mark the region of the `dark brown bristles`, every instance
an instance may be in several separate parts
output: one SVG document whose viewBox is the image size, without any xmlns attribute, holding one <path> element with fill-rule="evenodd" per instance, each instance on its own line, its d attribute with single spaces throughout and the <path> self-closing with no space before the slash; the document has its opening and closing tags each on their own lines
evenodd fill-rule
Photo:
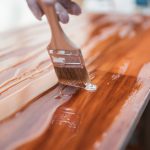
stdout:
<svg viewBox="0 0 150 150">
<path fill-rule="evenodd" d="M 88 84 L 89 82 L 89 77 L 86 69 L 85 66 L 82 68 L 73 68 L 57 67 L 55 65 L 54 69 L 55 67 L 55 71 L 59 80 L 59 82 L 63 84 L 72 86 L 85 88 L 87 82 Z"/>
</svg>

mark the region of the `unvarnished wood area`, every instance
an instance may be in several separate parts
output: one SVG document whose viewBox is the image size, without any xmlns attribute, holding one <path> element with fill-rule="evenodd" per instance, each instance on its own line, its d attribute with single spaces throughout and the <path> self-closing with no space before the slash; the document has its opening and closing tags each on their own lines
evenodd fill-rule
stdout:
<svg viewBox="0 0 150 150">
<path fill-rule="evenodd" d="M 7 33 L 2 33 L 0 37 L 0 149 L 4 150 L 8 149 L 31 150 L 35 149 L 44 150 L 50 149 L 55 150 L 62 150 L 66 149 L 71 150 L 92 150 L 90 149 L 115 150 L 120 149 L 125 146 L 144 110 L 148 102 L 148 98 L 150 90 L 150 21 L 149 17 L 138 15 L 126 16 L 113 14 L 111 15 L 91 15 L 87 14 L 71 20 L 70 24 L 63 26 L 70 38 L 81 47 L 89 74 L 93 83 L 97 85 L 97 92 L 88 92 L 82 89 L 64 86 L 59 84 L 49 57 L 46 48 L 50 40 L 50 35 L 48 26 L 44 23 L 34 26 Z"/>
</svg>

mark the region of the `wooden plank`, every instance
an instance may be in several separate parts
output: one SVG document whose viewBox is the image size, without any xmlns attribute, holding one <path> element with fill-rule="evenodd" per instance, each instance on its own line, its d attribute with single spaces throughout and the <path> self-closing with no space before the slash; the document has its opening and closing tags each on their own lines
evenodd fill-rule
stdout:
<svg viewBox="0 0 150 150">
<path fill-rule="evenodd" d="M 47 42 L 49 38 L 47 33 L 47 29 L 44 24 L 40 26 L 41 33 L 34 27 L 33 31 L 29 29 L 25 29 L 22 33 L 27 33 L 23 36 L 29 49 L 32 42 L 35 42 L 35 44 L 30 51 L 35 52 L 32 57 L 29 52 L 24 49 L 16 46 L 13 51 L 7 44 L 2 46 L 2 49 L 9 49 L 6 53 L 2 52 L 0 58 L 4 61 L 15 55 L 18 59 L 11 59 L 10 63 L 3 67 L 0 74 L 0 89 L 1 93 L 0 98 L 0 108 L 4 111 L 0 111 L 0 149 L 77 149 L 121 149 L 127 143 L 128 139 L 136 125 L 149 100 L 148 98 L 150 87 L 150 49 L 150 22 L 148 17 L 138 15 L 130 16 L 117 16 L 113 15 L 87 15 L 79 17 L 77 23 L 73 21 L 71 29 L 65 29 L 75 42 L 81 45 L 91 79 L 98 87 L 97 91 L 92 93 L 77 88 L 67 87 L 57 84 L 57 79 L 55 75 L 47 53 L 42 48 Z M 41 47 L 34 41 L 36 37 L 32 39 L 30 32 L 32 32 L 40 38 L 37 42 L 41 41 Z M 20 52 L 20 58 L 16 56 Z M 27 59 L 22 60 L 23 55 Z M 9 33 L 7 35 L 11 39 Z M 11 42 L 8 39 L 8 44 Z"/>
</svg>

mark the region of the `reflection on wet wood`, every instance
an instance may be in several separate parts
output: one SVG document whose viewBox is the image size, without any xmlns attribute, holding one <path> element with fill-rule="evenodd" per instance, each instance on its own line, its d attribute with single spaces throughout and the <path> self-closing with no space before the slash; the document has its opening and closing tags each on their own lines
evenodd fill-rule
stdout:
<svg viewBox="0 0 150 150">
<path fill-rule="evenodd" d="M 82 47 L 83 53 L 90 76 L 92 80 L 98 87 L 97 91 L 92 93 L 79 89 L 71 87 L 67 87 L 57 84 L 57 79 L 54 73 L 50 60 L 46 51 L 43 47 L 47 44 L 49 39 L 48 28 L 44 24 L 21 31 L 16 31 L 17 35 L 12 35 L 8 33 L 3 35 L 9 38 L 0 45 L 0 58 L 2 61 L 0 69 L 0 134 L 0 149 L 46 149 L 119 149 L 127 143 L 128 139 L 148 102 L 148 98 L 150 86 L 150 49 L 150 22 L 148 17 L 138 15 L 130 16 L 102 15 L 89 15 L 87 16 L 82 16 L 77 19 L 79 23 L 77 26 L 74 20 L 69 28 L 64 27 L 73 40 Z M 21 44 L 14 44 L 19 41 Z"/>
</svg>

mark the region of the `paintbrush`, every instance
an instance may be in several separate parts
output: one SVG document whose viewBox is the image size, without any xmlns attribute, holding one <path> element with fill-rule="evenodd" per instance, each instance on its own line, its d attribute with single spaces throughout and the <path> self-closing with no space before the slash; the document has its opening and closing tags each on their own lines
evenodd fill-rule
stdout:
<svg viewBox="0 0 150 150">
<path fill-rule="evenodd" d="M 91 83 L 88 73 L 86 69 L 83 57 L 80 49 L 75 46 L 67 37 L 63 31 L 59 23 L 58 17 L 55 10 L 54 6 L 55 4 L 55 0 L 54 0 L 49 4 L 48 5 L 43 2 L 43 0 L 38 0 L 39 4 L 46 16 L 51 29 L 52 36 L 51 41 L 48 47 L 48 51 L 52 61 L 57 76 L 60 83 L 66 85 L 83 88 L 90 91 L 94 91 L 96 90 L 96 86 L 95 85 Z"/>
</svg>

